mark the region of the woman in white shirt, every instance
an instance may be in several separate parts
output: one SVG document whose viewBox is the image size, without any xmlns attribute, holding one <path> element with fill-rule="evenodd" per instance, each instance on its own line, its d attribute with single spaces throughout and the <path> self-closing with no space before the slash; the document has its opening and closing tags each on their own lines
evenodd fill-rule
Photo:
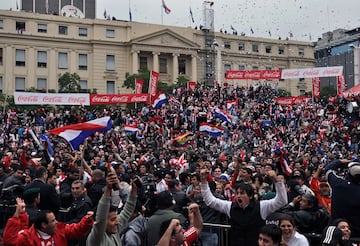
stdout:
<svg viewBox="0 0 360 246">
<path fill-rule="evenodd" d="M 305 236 L 296 231 L 295 224 L 293 218 L 290 216 L 286 215 L 280 219 L 280 221 L 279 225 L 282 231 L 282 236 L 284 241 L 286 242 L 287 246 L 309 246 L 309 242 Z"/>
</svg>

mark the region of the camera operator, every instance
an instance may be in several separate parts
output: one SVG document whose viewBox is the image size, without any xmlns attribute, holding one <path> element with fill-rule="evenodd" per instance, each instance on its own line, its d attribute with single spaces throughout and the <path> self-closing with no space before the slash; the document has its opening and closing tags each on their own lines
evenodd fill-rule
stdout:
<svg viewBox="0 0 360 246">
<path fill-rule="evenodd" d="M 348 221 L 352 228 L 352 237 L 360 237 L 360 212 L 359 208 L 360 202 L 360 164 L 357 159 L 356 162 L 352 162 L 349 160 L 343 159 L 339 160 L 339 159 L 333 161 L 325 166 L 326 177 L 332 189 L 331 216 L 331 222 L 338 218 L 342 218 Z M 344 178 L 338 175 L 338 171 L 347 167 L 347 173 Z"/>
</svg>

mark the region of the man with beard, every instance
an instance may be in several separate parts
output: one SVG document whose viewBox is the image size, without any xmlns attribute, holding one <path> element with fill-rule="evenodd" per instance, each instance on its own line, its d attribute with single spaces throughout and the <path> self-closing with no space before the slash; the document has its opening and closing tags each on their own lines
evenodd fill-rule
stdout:
<svg viewBox="0 0 360 246">
<path fill-rule="evenodd" d="M 201 169 L 201 191 L 206 205 L 228 215 L 230 219 L 231 231 L 228 235 L 232 235 L 230 238 L 230 245 L 237 245 L 258 246 L 258 237 L 260 228 L 265 225 L 265 220 L 268 215 L 287 204 L 287 195 L 285 186 L 282 180 L 276 176 L 276 172 L 272 170 L 267 172 L 267 176 L 273 180 L 276 190 L 276 196 L 272 199 L 268 200 L 256 201 L 254 198 L 254 190 L 250 184 L 241 183 L 235 186 L 236 197 L 234 201 L 225 201 L 214 197 L 209 188 L 207 179 L 210 171 L 206 169 Z"/>
</svg>

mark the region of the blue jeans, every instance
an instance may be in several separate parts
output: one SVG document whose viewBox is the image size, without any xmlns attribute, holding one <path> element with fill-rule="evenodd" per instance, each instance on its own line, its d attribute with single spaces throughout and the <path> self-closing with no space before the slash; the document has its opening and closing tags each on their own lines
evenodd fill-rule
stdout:
<svg viewBox="0 0 360 246">
<path fill-rule="evenodd" d="M 218 237 L 217 233 L 207 232 L 202 231 L 200 234 L 200 238 L 202 243 L 202 246 L 217 246 L 218 244 Z"/>
</svg>

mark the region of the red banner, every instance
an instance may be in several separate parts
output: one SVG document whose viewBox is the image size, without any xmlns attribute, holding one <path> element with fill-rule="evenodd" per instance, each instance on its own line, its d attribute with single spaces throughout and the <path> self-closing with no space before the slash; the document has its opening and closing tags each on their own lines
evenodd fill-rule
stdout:
<svg viewBox="0 0 360 246">
<path fill-rule="evenodd" d="M 267 80 L 276 79 L 280 79 L 281 77 L 281 70 L 227 70 L 226 73 L 226 79 L 230 79 L 247 80 L 247 79 L 252 80 L 259 80 L 263 79 Z"/>
<path fill-rule="evenodd" d="M 275 99 L 278 104 L 283 105 L 287 105 L 300 104 L 306 101 L 306 102 L 312 98 L 309 96 L 291 96 L 289 97 L 283 97 L 277 98 Z"/>
<path fill-rule="evenodd" d="M 188 81 L 187 86 L 187 90 L 190 91 L 195 91 L 196 87 L 196 82 L 192 81 Z"/>
<path fill-rule="evenodd" d="M 155 96 L 157 94 L 158 84 L 159 73 L 154 71 L 151 71 L 150 79 L 149 84 L 149 93 L 151 96 Z"/>
<path fill-rule="evenodd" d="M 133 103 L 144 102 L 149 102 L 149 98 L 150 98 L 149 94 L 91 94 L 90 97 L 90 105 L 109 104 Z"/>
<path fill-rule="evenodd" d="M 337 77 L 337 96 L 341 96 L 345 90 L 346 88 L 344 77 L 345 76 L 341 75 Z"/>
<path fill-rule="evenodd" d="M 135 81 L 135 94 L 141 94 L 142 92 L 143 84 L 143 80 L 136 78 Z"/>
<path fill-rule="evenodd" d="M 313 98 L 320 98 L 320 78 L 318 77 L 316 77 L 312 79 L 312 94 Z"/>
</svg>

